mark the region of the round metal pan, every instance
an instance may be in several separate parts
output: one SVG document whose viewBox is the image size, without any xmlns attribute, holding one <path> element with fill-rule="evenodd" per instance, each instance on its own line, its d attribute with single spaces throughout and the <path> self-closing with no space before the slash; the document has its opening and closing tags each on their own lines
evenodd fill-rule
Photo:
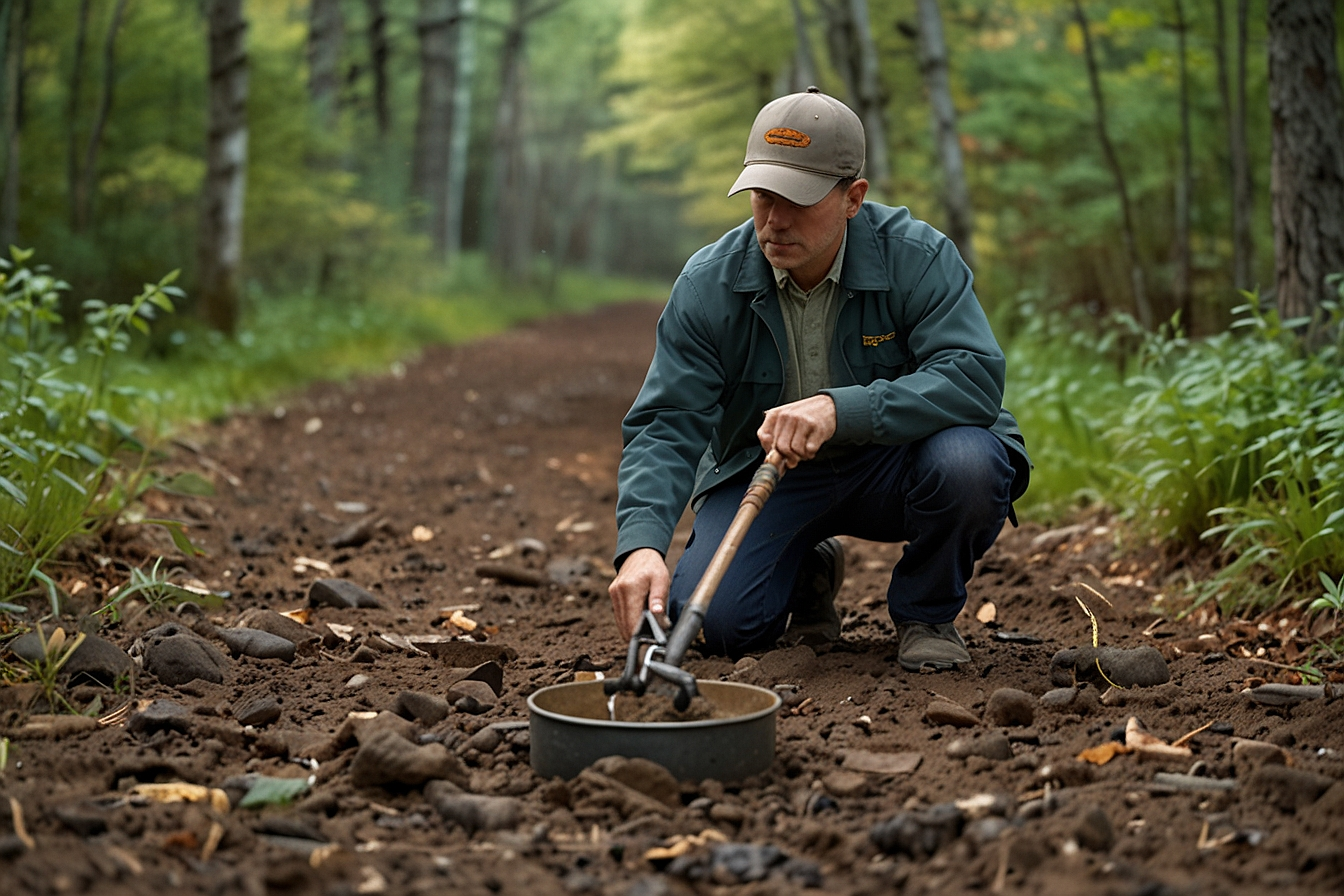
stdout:
<svg viewBox="0 0 1344 896">
<path fill-rule="evenodd" d="M 601 681 L 564 683 L 539 690 L 529 697 L 531 765 L 540 776 L 571 778 L 598 759 L 611 755 L 648 759 L 666 768 L 679 780 L 714 779 L 733 782 L 764 771 L 774 762 L 776 713 L 782 701 L 773 691 L 751 685 L 713 681 L 696 681 L 702 695 L 729 717 L 685 722 L 621 722 L 608 719 L 607 699 Z"/>
</svg>

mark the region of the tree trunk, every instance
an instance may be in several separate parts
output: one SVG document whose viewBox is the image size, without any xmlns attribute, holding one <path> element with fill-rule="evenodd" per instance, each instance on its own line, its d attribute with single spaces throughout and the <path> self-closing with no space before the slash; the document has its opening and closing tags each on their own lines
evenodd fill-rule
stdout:
<svg viewBox="0 0 1344 896">
<path fill-rule="evenodd" d="M 21 132 L 24 121 L 25 56 L 27 26 L 30 10 L 30 0 L 11 0 L 8 6 L 7 27 L 3 44 L 5 48 L 4 73 L 4 121 L 6 152 L 3 187 L 0 191 L 0 250 L 18 243 Z"/>
<path fill-rule="evenodd" d="M 524 277 L 531 252 L 531 234 L 526 162 L 522 142 L 523 91 L 528 0 L 513 0 L 511 20 L 505 32 L 501 53 L 500 92 L 494 127 L 493 205 L 497 216 L 494 223 L 491 255 L 495 266 L 513 279 Z"/>
<path fill-rule="evenodd" d="M 387 17 L 382 0 L 365 0 L 369 19 L 367 31 L 370 59 L 374 85 L 374 94 L 373 99 L 378 132 L 380 139 L 386 139 L 391 127 L 391 118 L 388 97 L 389 90 L 387 69 L 389 54 L 389 45 L 386 33 Z"/>
<path fill-rule="evenodd" d="M 86 42 L 90 0 L 81 0 L 77 17 L 72 71 L 67 108 L 68 143 L 67 148 L 67 178 L 68 217 L 72 231 L 78 232 L 79 202 L 77 197 L 79 174 L 78 147 L 78 121 L 83 79 L 84 51 Z"/>
<path fill-rule="evenodd" d="M 1173 296 L 1176 307 L 1180 309 L 1185 326 L 1190 328 L 1192 307 L 1190 228 L 1190 206 L 1193 178 L 1186 39 L 1187 22 L 1185 18 L 1182 0 L 1174 0 L 1175 24 L 1178 40 L 1179 104 L 1180 136 L 1179 169 L 1175 186 L 1175 229 L 1173 249 Z"/>
<path fill-rule="evenodd" d="M 341 49 L 344 29 L 339 0 L 310 0 L 310 8 L 307 56 L 309 67 L 308 87 L 310 98 L 321 120 L 329 127 L 334 127 L 337 119 L 340 77 L 339 72 Z"/>
<path fill-rule="evenodd" d="M 1153 328 L 1153 311 L 1146 292 L 1144 271 L 1139 260 L 1131 207 L 1125 177 L 1107 129 L 1105 106 L 1087 20 L 1079 0 L 1073 0 L 1075 18 L 1080 27 L 1083 40 L 1085 61 L 1096 112 L 1097 131 L 1106 161 L 1115 181 L 1122 212 L 1122 234 L 1127 264 L 1129 268 L 1133 303 L 1137 318 L 1145 331 Z"/>
<path fill-rule="evenodd" d="M 1255 288 L 1254 266 L 1255 254 L 1252 226 L 1253 202 L 1253 188 L 1248 160 L 1249 155 L 1246 137 L 1246 59 L 1248 0 L 1238 0 L 1237 8 L 1236 89 L 1234 101 L 1227 56 L 1224 0 L 1213 0 L 1216 22 L 1214 49 L 1221 106 L 1227 126 L 1229 154 L 1229 181 L 1232 222 L 1233 272 L 1233 288 L 1239 292 Z"/>
<path fill-rule="evenodd" d="M 248 90 L 248 61 L 245 41 L 247 26 L 242 9 L 243 0 L 209 0 L 207 11 L 209 43 L 208 117 L 202 211 L 198 237 L 198 284 L 204 318 L 212 328 L 231 335 L 236 329 L 240 309 L 238 280 L 241 251 L 248 136 L 246 109 Z"/>
<path fill-rule="evenodd" d="M 872 185 L 870 196 L 879 200 L 887 198 L 890 185 L 890 166 L 884 104 L 879 76 L 879 61 L 871 28 L 867 0 L 821 0 L 820 6 L 827 20 L 827 43 L 833 66 L 840 74 L 846 90 L 845 100 L 864 124 L 866 143 L 866 157 L 864 175 Z"/>
<path fill-rule="evenodd" d="M 444 256 L 450 261 L 461 253 L 466 177 L 470 144 L 471 120 L 471 104 L 475 70 L 475 47 L 474 22 L 476 14 L 476 0 L 460 0 L 459 12 L 461 19 L 457 30 L 458 40 L 451 112 L 452 129 L 450 134 L 445 193 L 445 235 Z"/>
<path fill-rule="evenodd" d="M 955 110 L 950 85 L 948 57 L 938 0 L 918 0 L 920 65 L 932 112 L 934 140 L 943 176 L 943 197 L 947 218 L 947 234 L 954 242 L 968 266 L 974 267 L 976 262 L 973 243 L 974 219 L 966 181 Z"/>
<path fill-rule="evenodd" d="M 1315 330 L 1321 322 L 1321 303 L 1330 295 L 1324 278 L 1333 273 L 1344 272 L 1344 146 L 1341 142 L 1344 113 L 1336 51 L 1336 26 L 1333 0 L 1270 0 L 1268 7 L 1270 111 L 1272 124 L 1271 193 L 1275 244 L 1277 305 L 1284 320 L 1311 316 Z"/>
<path fill-rule="evenodd" d="M 72 226 L 75 233 L 81 233 L 87 229 L 92 220 L 94 194 L 97 177 L 97 164 L 104 129 L 112 107 L 115 82 L 115 43 L 124 15 L 127 0 L 117 0 L 104 43 L 103 54 L 103 82 L 100 103 L 88 137 L 82 169 L 76 181 L 75 214 Z"/>
<path fill-rule="evenodd" d="M 417 27 L 420 43 L 421 68 L 412 170 L 412 188 L 414 195 L 422 201 L 427 211 L 427 224 L 435 249 L 442 253 L 446 247 L 444 200 L 447 194 L 447 173 L 452 125 L 455 60 L 454 28 L 458 20 L 462 0 L 421 0 Z"/>
</svg>

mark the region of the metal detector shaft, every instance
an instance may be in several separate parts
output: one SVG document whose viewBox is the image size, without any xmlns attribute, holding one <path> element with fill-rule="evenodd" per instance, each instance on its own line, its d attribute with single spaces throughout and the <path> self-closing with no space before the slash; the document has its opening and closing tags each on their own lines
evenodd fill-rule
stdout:
<svg viewBox="0 0 1344 896">
<path fill-rule="evenodd" d="M 755 473 L 732 521 L 701 579 L 669 635 L 663 662 L 678 668 L 689 646 L 701 629 L 708 608 L 745 535 L 776 486 L 784 471 L 783 457 L 773 449 Z"/>
</svg>

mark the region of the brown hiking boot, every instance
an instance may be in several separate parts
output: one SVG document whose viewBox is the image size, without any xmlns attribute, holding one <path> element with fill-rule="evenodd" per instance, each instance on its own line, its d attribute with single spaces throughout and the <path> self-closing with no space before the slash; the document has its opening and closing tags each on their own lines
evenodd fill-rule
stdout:
<svg viewBox="0 0 1344 896">
<path fill-rule="evenodd" d="M 790 600 L 791 617 L 782 640 L 787 645 L 821 646 L 838 640 L 841 632 L 841 621 L 835 606 L 835 598 L 844 580 L 845 564 L 843 549 L 838 539 L 831 537 L 817 544 L 802 563 Z"/>
</svg>

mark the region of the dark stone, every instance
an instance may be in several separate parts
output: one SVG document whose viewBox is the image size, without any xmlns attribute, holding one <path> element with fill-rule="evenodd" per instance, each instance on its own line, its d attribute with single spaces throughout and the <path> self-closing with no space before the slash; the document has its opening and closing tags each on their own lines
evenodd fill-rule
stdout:
<svg viewBox="0 0 1344 896">
<path fill-rule="evenodd" d="M 296 654 L 296 644 L 282 637 L 262 630 L 247 628 L 219 628 L 216 632 L 234 655 L 243 655 L 260 659 L 279 659 L 285 662 L 292 662 Z"/>
<path fill-rule="evenodd" d="M 228 660 L 212 645 L 180 623 L 167 623 L 149 631 L 142 638 L 144 668 L 165 685 L 176 686 L 198 679 L 219 683 L 223 682 L 225 670 L 229 668 Z"/>
<path fill-rule="evenodd" d="M 119 678 L 129 674 L 132 667 L 132 660 L 126 652 L 111 642 L 96 635 L 89 634 L 62 667 L 62 673 L 69 676 L 69 681 L 72 685 L 87 680 L 109 687 L 113 686 Z M 43 658 L 41 641 L 36 633 L 30 632 L 13 640 L 8 646 L 15 655 L 28 662 L 37 662 Z M 56 629 L 52 626 L 45 626 L 47 638 Z M 67 633 L 67 638 L 73 637 L 72 633 Z"/>
<path fill-rule="evenodd" d="M 417 746 L 389 729 L 378 729 L 366 734 L 361 731 L 359 738 L 360 746 L 350 767 L 350 781 L 356 787 L 396 785 L 419 786 L 435 779 L 447 779 L 463 787 L 467 781 L 467 772 L 461 761 L 440 742 Z"/>
<path fill-rule="evenodd" d="M 282 711 L 280 703 L 274 696 L 266 695 L 235 705 L 233 712 L 234 718 L 242 725 L 257 728 L 272 724 L 280 718 Z"/>
<path fill-rule="evenodd" d="M 95 806 L 80 804 L 77 805 L 57 807 L 54 811 L 56 818 L 69 829 L 77 835 L 83 838 L 88 838 L 101 835 L 107 831 L 108 827 L 104 812 Z"/>
<path fill-rule="evenodd" d="M 874 826 L 869 833 L 870 840 L 881 850 L 889 854 L 902 854 L 920 861 L 931 856 L 941 848 L 960 836 L 966 817 L 954 804 L 944 803 L 922 810 L 903 812 Z"/>
<path fill-rule="evenodd" d="M 1056 653 L 1051 662 L 1051 682 L 1058 687 L 1071 686 L 1076 680 L 1111 684 L 1123 688 L 1156 686 L 1170 681 L 1170 673 L 1166 661 L 1156 648 L 1147 645 L 1135 648 L 1093 647 L 1067 648 Z"/>
<path fill-rule="evenodd" d="M 732 882 L 744 883 L 762 880 L 768 876 L 771 868 L 784 862 L 787 858 L 786 854 L 777 847 L 767 844 L 735 843 L 716 844 L 710 851 L 711 874 L 719 881 L 725 873 Z"/>
<path fill-rule="evenodd" d="M 375 596 L 361 587 L 349 581 L 340 579 L 317 579 L 311 584 L 309 592 L 309 606 L 329 606 L 346 609 L 357 608 L 380 608 L 381 604 Z"/>
<path fill-rule="evenodd" d="M 170 730 L 185 734 L 191 730 L 193 717 L 190 711 L 180 704 L 169 700 L 155 700 L 143 710 L 132 714 L 127 721 L 127 731 L 136 735 L 145 735 L 164 730 Z"/>
<path fill-rule="evenodd" d="M 522 805 L 518 798 L 467 794 L 446 781 L 431 781 L 425 788 L 425 796 L 444 819 L 463 828 L 469 835 L 479 831 L 490 831 L 510 828 L 516 825 L 522 813 Z"/>
<path fill-rule="evenodd" d="M 288 640 L 301 648 L 305 646 L 313 647 L 322 640 L 317 632 L 301 623 L 273 610 L 258 608 L 252 608 L 242 613 L 235 624 L 240 627 L 261 630 Z"/>
<path fill-rule="evenodd" d="M 1094 852 L 1108 853 L 1115 843 L 1116 836 L 1113 824 L 1105 811 L 1099 806 L 1094 805 L 1084 813 L 1075 830 L 1075 838 L 1081 846 Z"/>
<path fill-rule="evenodd" d="M 1285 811 L 1294 811 L 1312 804 L 1334 784 L 1334 779 L 1305 770 L 1274 764 L 1266 764 L 1259 767 L 1250 777 L 1243 790 L 1247 795 L 1260 798 Z"/>
<path fill-rule="evenodd" d="M 1033 724 L 1036 698 L 1024 691 L 1012 688 L 999 688 L 990 695 L 985 711 L 985 720 L 993 725 L 1004 727 L 1026 727 Z"/>
<path fill-rule="evenodd" d="M 415 719 L 427 726 L 433 726 L 447 717 L 450 711 L 449 701 L 435 695 L 416 691 L 404 690 L 397 697 L 395 711 L 402 716 Z"/>
</svg>

